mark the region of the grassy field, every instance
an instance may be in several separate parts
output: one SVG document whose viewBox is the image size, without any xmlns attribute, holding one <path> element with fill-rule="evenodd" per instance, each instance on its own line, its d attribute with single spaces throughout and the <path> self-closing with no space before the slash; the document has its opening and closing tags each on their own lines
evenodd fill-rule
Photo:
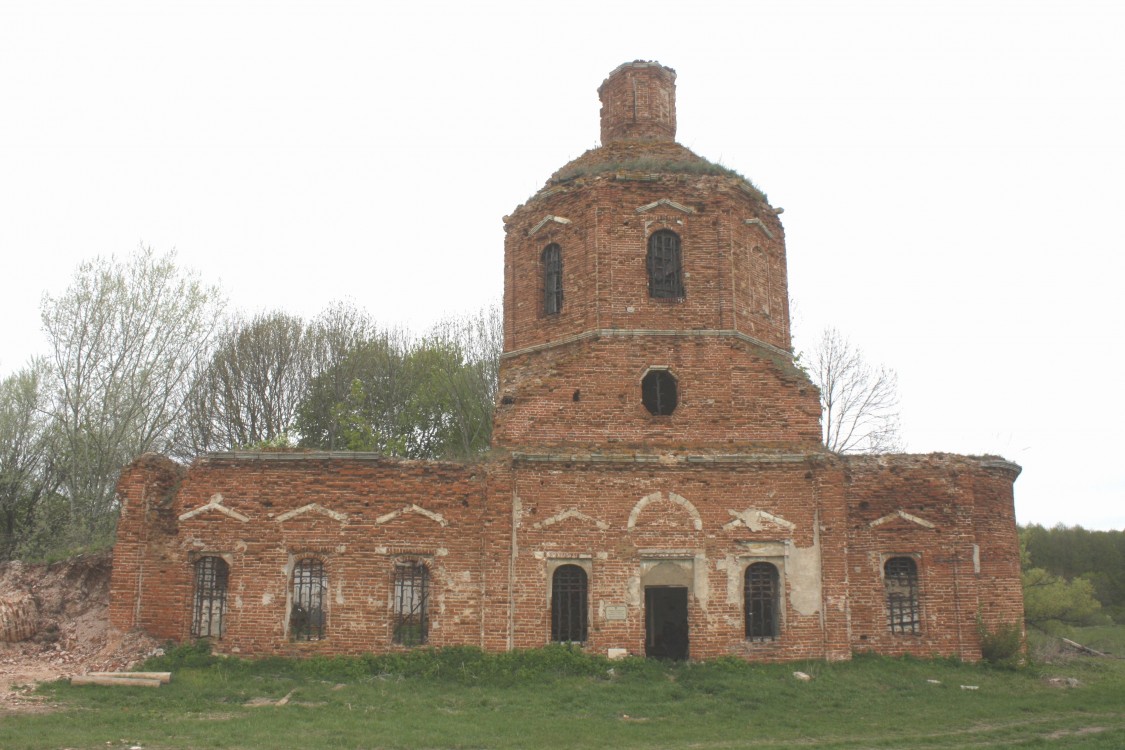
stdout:
<svg viewBox="0 0 1125 750">
<path fill-rule="evenodd" d="M 791 748 L 1125 748 L 1125 660 L 1074 658 L 1063 664 L 1010 670 L 952 662 L 864 657 L 838 664 L 757 665 L 725 660 L 703 664 L 666 664 L 638 659 L 612 663 L 560 648 L 487 657 L 474 650 L 420 651 L 396 657 L 247 661 L 217 658 L 187 647 L 148 664 L 147 669 L 172 669 L 174 682 L 158 689 L 48 685 L 40 689 L 61 708 L 52 713 L 0 718 L 0 748 L 304 748 Z M 1076 677 L 1079 687 L 1052 687 L 1049 677 Z M 813 676 L 808 683 L 793 678 L 795 669 Z"/>
</svg>

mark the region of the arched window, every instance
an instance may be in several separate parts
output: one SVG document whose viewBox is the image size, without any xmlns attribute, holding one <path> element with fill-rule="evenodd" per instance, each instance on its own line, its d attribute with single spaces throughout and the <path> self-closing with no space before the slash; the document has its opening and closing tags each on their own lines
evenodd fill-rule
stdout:
<svg viewBox="0 0 1125 750">
<path fill-rule="evenodd" d="M 680 237 L 670 230 L 659 230 L 651 235 L 648 240 L 647 263 L 650 297 L 678 299 L 685 297 L 683 281 Z"/>
<path fill-rule="evenodd" d="M 193 617 L 191 627 L 191 636 L 198 638 L 222 638 L 229 573 L 228 565 L 221 557 L 209 555 L 198 558 L 194 565 L 195 581 L 194 590 Z"/>
<path fill-rule="evenodd" d="M 394 606 L 393 643 L 407 646 L 424 645 L 428 640 L 428 624 L 429 574 L 428 569 L 423 563 L 412 561 L 396 563 L 394 577 Z"/>
<path fill-rule="evenodd" d="M 747 639 L 775 639 L 779 634 L 780 592 L 778 569 L 770 563 L 758 562 L 746 567 L 744 583 L 745 631 Z"/>
<path fill-rule="evenodd" d="M 544 295 L 544 313 L 548 315 L 554 315 L 561 312 L 563 301 L 562 270 L 562 255 L 560 246 L 556 243 L 550 243 L 542 252 L 543 285 Z"/>
<path fill-rule="evenodd" d="M 302 558 L 294 567 L 292 582 L 292 597 L 289 622 L 290 639 L 296 641 L 314 641 L 324 639 L 326 632 L 326 615 L 324 607 L 326 601 L 327 583 L 323 562 L 315 558 Z"/>
<path fill-rule="evenodd" d="M 913 558 L 904 556 L 888 558 L 884 566 L 884 578 L 887 606 L 888 627 L 892 633 L 916 634 L 920 632 L 921 624 L 919 601 L 917 564 Z"/>
<path fill-rule="evenodd" d="M 651 370 L 642 378 L 642 403 L 652 415 L 671 415 L 678 405 L 678 386 L 675 378 L 668 370 Z"/>
<path fill-rule="evenodd" d="M 551 641 L 556 642 L 583 643 L 587 638 L 587 576 L 584 569 L 576 565 L 569 564 L 560 566 L 554 571 L 552 583 L 551 614 Z"/>
</svg>

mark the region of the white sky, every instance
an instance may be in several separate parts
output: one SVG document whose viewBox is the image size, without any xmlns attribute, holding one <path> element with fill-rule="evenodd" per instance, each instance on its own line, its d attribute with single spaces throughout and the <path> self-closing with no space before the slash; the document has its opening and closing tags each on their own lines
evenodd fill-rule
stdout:
<svg viewBox="0 0 1125 750">
<path fill-rule="evenodd" d="M 178 251 L 180 263 L 220 282 L 234 305 L 250 312 L 278 307 L 311 317 L 333 299 L 351 298 L 381 321 L 421 330 L 445 313 L 471 311 L 500 298 L 504 216 L 537 190 L 556 168 L 598 143 L 598 85 L 620 62 L 655 59 L 678 70 L 679 142 L 750 177 L 784 212 L 797 349 L 808 348 L 828 323 L 899 373 L 905 441 L 911 452 L 998 453 L 1025 466 L 1016 488 L 1019 521 L 1125 529 L 1124 415 L 1116 381 L 1125 364 L 1121 209 L 1125 194 L 1125 3 L 1095 0 L 816 2 L 529 2 L 158 2 L 4 0 L 0 16 L 0 376 L 44 349 L 38 314 L 41 294 L 62 292 L 79 260 L 101 254 L 127 255 L 141 244 Z"/>
</svg>

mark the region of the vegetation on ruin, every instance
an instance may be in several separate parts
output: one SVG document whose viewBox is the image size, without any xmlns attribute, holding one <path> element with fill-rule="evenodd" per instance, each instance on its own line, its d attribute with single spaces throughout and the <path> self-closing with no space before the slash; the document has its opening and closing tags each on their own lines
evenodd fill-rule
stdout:
<svg viewBox="0 0 1125 750">
<path fill-rule="evenodd" d="M 733 169 L 697 156 L 690 159 L 663 158 L 659 156 L 641 156 L 627 158 L 585 162 L 581 160 L 562 169 L 552 179 L 552 183 L 562 183 L 583 177 L 590 177 L 612 173 L 669 174 L 709 175 L 729 177 L 739 180 L 747 186 L 755 197 L 764 202 L 768 202 L 767 196 L 752 181 Z"/>
<path fill-rule="evenodd" d="M 0 746 L 7 748 L 201 748 L 368 747 L 391 748 L 588 748 L 749 747 L 886 748 L 1039 747 L 1118 748 L 1125 745 L 1125 660 L 1070 657 L 1063 662 L 1008 670 L 953 661 L 860 657 L 845 663 L 752 664 L 735 660 L 674 664 L 638 659 L 613 662 L 560 647 L 492 656 L 466 648 L 349 658 L 243 660 L 210 656 L 205 648 L 182 647 L 148 663 L 146 669 L 171 669 L 173 682 L 158 689 L 71 686 L 60 682 L 39 689 L 57 707 L 53 713 L 6 716 L 0 726 Z M 1061 687 L 1054 677 L 1077 679 L 1077 686 Z M 813 677 L 806 683 L 793 677 L 797 669 Z"/>
<path fill-rule="evenodd" d="M 44 297 L 41 313 L 50 354 L 0 381 L 0 560 L 45 561 L 111 546 L 119 507 L 114 491 L 121 468 L 146 451 L 160 452 L 186 462 L 203 452 L 242 450 L 356 450 L 410 458 L 471 459 L 489 447 L 502 333 L 498 308 L 474 315 L 448 318 L 419 336 L 378 326 L 364 309 L 338 302 L 311 320 L 279 310 L 248 316 L 230 312 L 218 289 L 203 283 L 197 274 L 178 267 L 173 253 L 160 254 L 144 247 L 128 258 L 96 258 L 80 265 L 64 293 Z"/>
</svg>

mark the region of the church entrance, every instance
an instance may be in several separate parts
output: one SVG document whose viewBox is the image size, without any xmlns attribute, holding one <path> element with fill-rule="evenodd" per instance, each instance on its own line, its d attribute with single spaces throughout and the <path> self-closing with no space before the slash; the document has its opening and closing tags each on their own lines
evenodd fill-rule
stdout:
<svg viewBox="0 0 1125 750">
<path fill-rule="evenodd" d="M 671 586 L 651 586 L 645 588 L 646 643 L 645 652 L 647 657 L 678 660 L 686 660 L 688 656 L 688 618 L 687 614 L 688 592 L 687 587 Z"/>
</svg>

